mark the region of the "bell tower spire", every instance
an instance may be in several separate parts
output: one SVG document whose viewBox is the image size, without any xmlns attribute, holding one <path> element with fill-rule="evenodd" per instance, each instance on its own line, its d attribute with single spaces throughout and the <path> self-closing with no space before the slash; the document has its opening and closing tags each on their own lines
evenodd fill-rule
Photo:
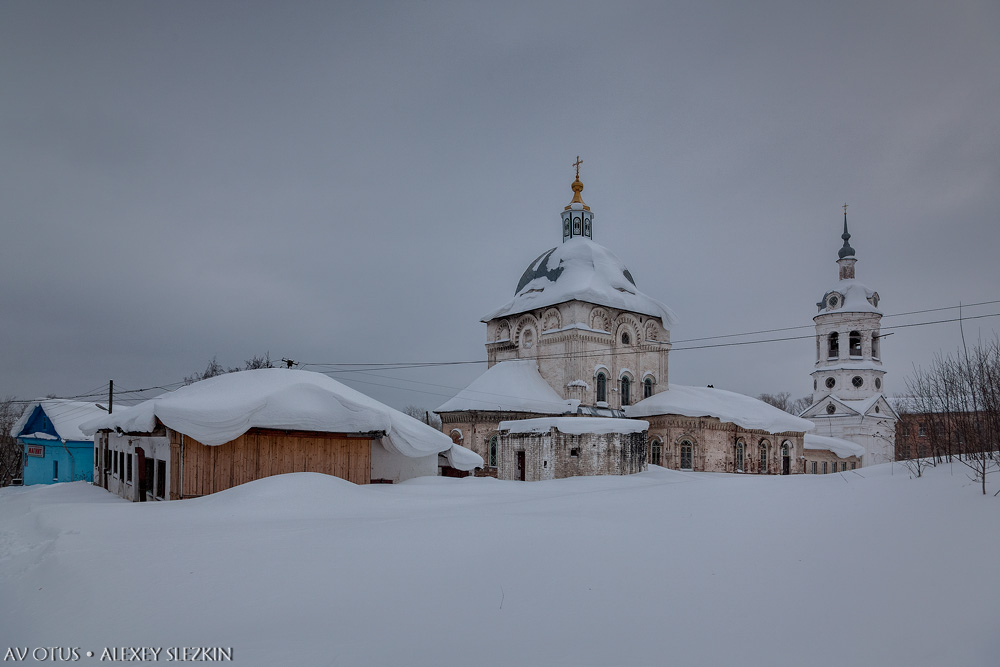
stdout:
<svg viewBox="0 0 1000 667">
<path fill-rule="evenodd" d="M 840 268 L 839 275 L 840 280 L 853 280 L 855 277 L 855 270 L 854 266 L 856 262 L 855 254 L 855 250 L 850 246 L 849 241 L 851 235 L 848 231 L 847 218 L 847 210 L 848 206 L 845 202 L 843 206 L 844 212 L 844 230 L 841 236 L 844 242 L 838 253 L 838 258 L 837 262 Z"/>
<path fill-rule="evenodd" d="M 593 214 L 588 206 L 582 200 L 581 193 L 584 187 L 579 177 L 579 168 L 583 162 L 578 155 L 576 161 L 572 165 L 576 170 L 576 177 L 571 186 L 574 194 L 570 204 L 566 206 L 561 214 L 563 233 L 563 243 L 571 238 L 580 236 L 593 240 L 592 234 Z"/>
</svg>

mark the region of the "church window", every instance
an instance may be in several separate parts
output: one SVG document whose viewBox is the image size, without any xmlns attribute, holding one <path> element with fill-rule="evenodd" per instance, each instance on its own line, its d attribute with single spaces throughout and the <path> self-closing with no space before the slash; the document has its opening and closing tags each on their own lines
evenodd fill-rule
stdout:
<svg viewBox="0 0 1000 667">
<path fill-rule="evenodd" d="M 591 237 L 591 224 L 589 220 L 585 221 L 584 228 L 584 232 L 585 236 L 590 237 Z"/>
<path fill-rule="evenodd" d="M 490 438 L 489 445 L 489 459 L 488 466 L 495 469 L 498 465 L 498 436 L 494 435 Z"/>
<path fill-rule="evenodd" d="M 822 473 L 827 475 L 828 471 L 828 464 L 825 460 L 822 464 Z"/>
<path fill-rule="evenodd" d="M 881 387 L 882 383 L 880 378 L 876 378 L 875 381 L 875 386 L 876 390 L 881 390 Z"/>
<path fill-rule="evenodd" d="M 828 303 L 830 308 L 834 308 L 838 305 L 839 301 L 838 297 L 836 295 L 832 295 L 834 296 L 829 297 Z"/>
<path fill-rule="evenodd" d="M 761 442 L 759 446 L 759 473 L 763 474 L 768 472 L 768 448 L 766 442 Z"/>
<path fill-rule="evenodd" d="M 650 398 L 653 394 L 653 381 L 651 377 L 647 377 L 644 381 L 643 385 L 643 398 Z"/>
<path fill-rule="evenodd" d="M 578 235 L 581 234 L 581 229 L 580 218 L 576 217 L 578 218 L 574 218 L 574 234 Z"/>
<path fill-rule="evenodd" d="M 821 341 L 819 336 L 817 336 L 816 339 L 816 360 L 818 361 L 820 360 L 821 350 Z"/>
<path fill-rule="evenodd" d="M 570 222 L 567 218 L 564 222 L 564 236 L 570 236 Z"/>
<path fill-rule="evenodd" d="M 628 333 L 627 332 L 623 332 L 621 337 L 621 341 L 623 345 L 629 345 L 630 343 L 630 337 Z"/>
<path fill-rule="evenodd" d="M 825 384 L 828 389 L 832 389 L 835 386 L 836 382 L 835 378 L 831 377 L 828 377 L 825 382 Z"/>
<path fill-rule="evenodd" d="M 845 462 L 841 462 L 841 471 L 846 471 L 846 467 L 847 463 Z"/>
<path fill-rule="evenodd" d="M 570 452 L 570 456 L 573 457 L 579 457 L 580 455 L 580 449 L 578 448 L 571 448 Z"/>
<path fill-rule="evenodd" d="M 859 388 L 863 386 L 864 382 L 863 378 L 860 376 L 854 376 L 852 379 L 852 383 L 854 387 Z"/>
<path fill-rule="evenodd" d="M 743 472 L 744 467 L 745 449 L 744 441 L 740 440 L 736 442 L 735 451 L 735 464 L 736 472 Z"/>
<path fill-rule="evenodd" d="M 879 341 L 880 337 L 877 333 L 873 333 L 872 338 L 872 354 L 873 358 L 878 359 L 880 358 L 880 345 Z"/>
<path fill-rule="evenodd" d="M 627 376 L 621 378 L 620 384 L 621 402 L 622 407 L 630 405 L 630 389 L 631 381 Z"/>
<path fill-rule="evenodd" d="M 596 386 L 597 402 L 607 402 L 607 377 L 603 372 L 599 372 L 597 376 Z"/>
<path fill-rule="evenodd" d="M 859 331 L 851 331 L 849 335 L 849 352 L 850 356 L 862 356 L 862 350 L 861 335 Z"/>
<path fill-rule="evenodd" d="M 693 443 L 689 440 L 682 440 L 680 444 L 680 470 L 693 470 Z"/>
<path fill-rule="evenodd" d="M 876 405 L 874 409 L 874 411 L 876 414 L 880 412 L 880 409 L 878 405 Z"/>
<path fill-rule="evenodd" d="M 816 391 L 818 386 L 816 378 L 814 378 L 814 391 Z"/>
<path fill-rule="evenodd" d="M 827 414 L 831 414 L 831 415 L 835 413 L 836 409 L 835 405 L 833 403 L 829 403 L 826 407 L 826 410 Z"/>
<path fill-rule="evenodd" d="M 522 344 L 525 349 L 531 349 L 534 344 L 534 335 L 532 329 L 528 329 L 523 332 L 522 338 Z"/>
<path fill-rule="evenodd" d="M 662 458 L 662 442 L 658 439 L 653 439 L 650 444 L 650 463 L 658 466 L 663 464 L 661 462 Z"/>
<path fill-rule="evenodd" d="M 839 336 L 838 332 L 832 332 L 828 338 L 828 359 L 835 359 L 839 358 Z"/>
<path fill-rule="evenodd" d="M 851 462 L 851 470 L 852 470 L 856 469 L 856 462 Z"/>
<path fill-rule="evenodd" d="M 811 473 L 813 474 L 817 474 L 817 462 L 812 460 L 811 465 Z"/>
</svg>

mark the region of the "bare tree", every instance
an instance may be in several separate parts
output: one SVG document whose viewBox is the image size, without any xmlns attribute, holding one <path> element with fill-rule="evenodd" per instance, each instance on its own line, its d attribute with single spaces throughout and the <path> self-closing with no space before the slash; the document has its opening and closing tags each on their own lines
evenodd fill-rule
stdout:
<svg viewBox="0 0 1000 667">
<path fill-rule="evenodd" d="M 1000 456 L 997 451 L 1000 440 L 1000 338 L 965 350 L 955 355 L 937 355 L 928 369 L 915 369 L 912 377 L 906 381 L 909 398 L 909 418 L 918 421 L 915 451 L 909 442 L 906 454 L 912 459 L 929 458 L 934 461 L 958 460 L 969 468 L 973 480 L 981 484 L 982 492 L 986 493 L 987 475 L 1000 470 Z"/>
<path fill-rule="evenodd" d="M 11 429 L 20 417 L 25 408 L 24 402 L 18 401 L 14 396 L 8 395 L 0 400 L 0 487 L 9 485 L 13 479 L 21 478 L 23 473 L 22 448 L 10 434 Z"/>
<path fill-rule="evenodd" d="M 792 401 L 790 392 L 781 392 L 777 394 L 762 393 L 756 398 L 766 403 L 786 412 L 797 415 L 810 406 L 812 402 L 810 397 L 803 397 Z"/>
<path fill-rule="evenodd" d="M 218 362 L 215 356 L 208 362 L 204 371 L 200 373 L 195 373 L 184 378 L 184 384 L 191 384 L 195 382 L 228 373 L 238 372 L 244 370 L 253 370 L 263 368 L 275 368 L 268 351 L 263 355 L 256 355 L 245 361 L 243 368 L 235 367 L 226 368 Z"/>
<path fill-rule="evenodd" d="M 442 422 L 439 416 L 435 413 L 429 411 L 424 408 L 414 405 L 409 405 L 402 411 L 406 414 L 439 430 L 442 426 Z"/>
</svg>

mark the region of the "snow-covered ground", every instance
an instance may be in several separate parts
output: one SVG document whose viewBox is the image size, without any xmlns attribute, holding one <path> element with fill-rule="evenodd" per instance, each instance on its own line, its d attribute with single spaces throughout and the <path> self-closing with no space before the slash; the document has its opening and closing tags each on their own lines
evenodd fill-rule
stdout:
<svg viewBox="0 0 1000 667">
<path fill-rule="evenodd" d="M 1000 665 L 1000 499 L 982 496 L 960 467 L 938 467 L 919 480 L 890 465 L 826 476 L 759 477 L 675 472 L 658 468 L 630 477 L 581 478 L 529 483 L 428 478 L 393 486 L 356 486 L 332 477 L 303 473 L 270 478 L 197 500 L 132 505 L 84 482 L 0 490 L 0 647 L 78 647 L 81 665 L 97 661 L 105 647 L 158 647 L 163 662 L 169 647 L 231 647 L 237 665 L 989 665 Z"/>
</svg>

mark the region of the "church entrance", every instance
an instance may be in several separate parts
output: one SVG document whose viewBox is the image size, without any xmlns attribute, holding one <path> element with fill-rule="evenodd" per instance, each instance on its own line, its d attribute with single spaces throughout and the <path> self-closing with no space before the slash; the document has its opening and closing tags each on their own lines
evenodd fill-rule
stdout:
<svg viewBox="0 0 1000 667">
<path fill-rule="evenodd" d="M 515 479 L 522 481 L 526 481 L 526 463 L 525 452 L 522 450 L 516 452 L 516 464 Z"/>
<path fill-rule="evenodd" d="M 782 459 L 782 466 L 781 475 L 790 475 L 790 456 L 789 449 L 787 443 L 783 444 L 781 449 Z"/>
</svg>

